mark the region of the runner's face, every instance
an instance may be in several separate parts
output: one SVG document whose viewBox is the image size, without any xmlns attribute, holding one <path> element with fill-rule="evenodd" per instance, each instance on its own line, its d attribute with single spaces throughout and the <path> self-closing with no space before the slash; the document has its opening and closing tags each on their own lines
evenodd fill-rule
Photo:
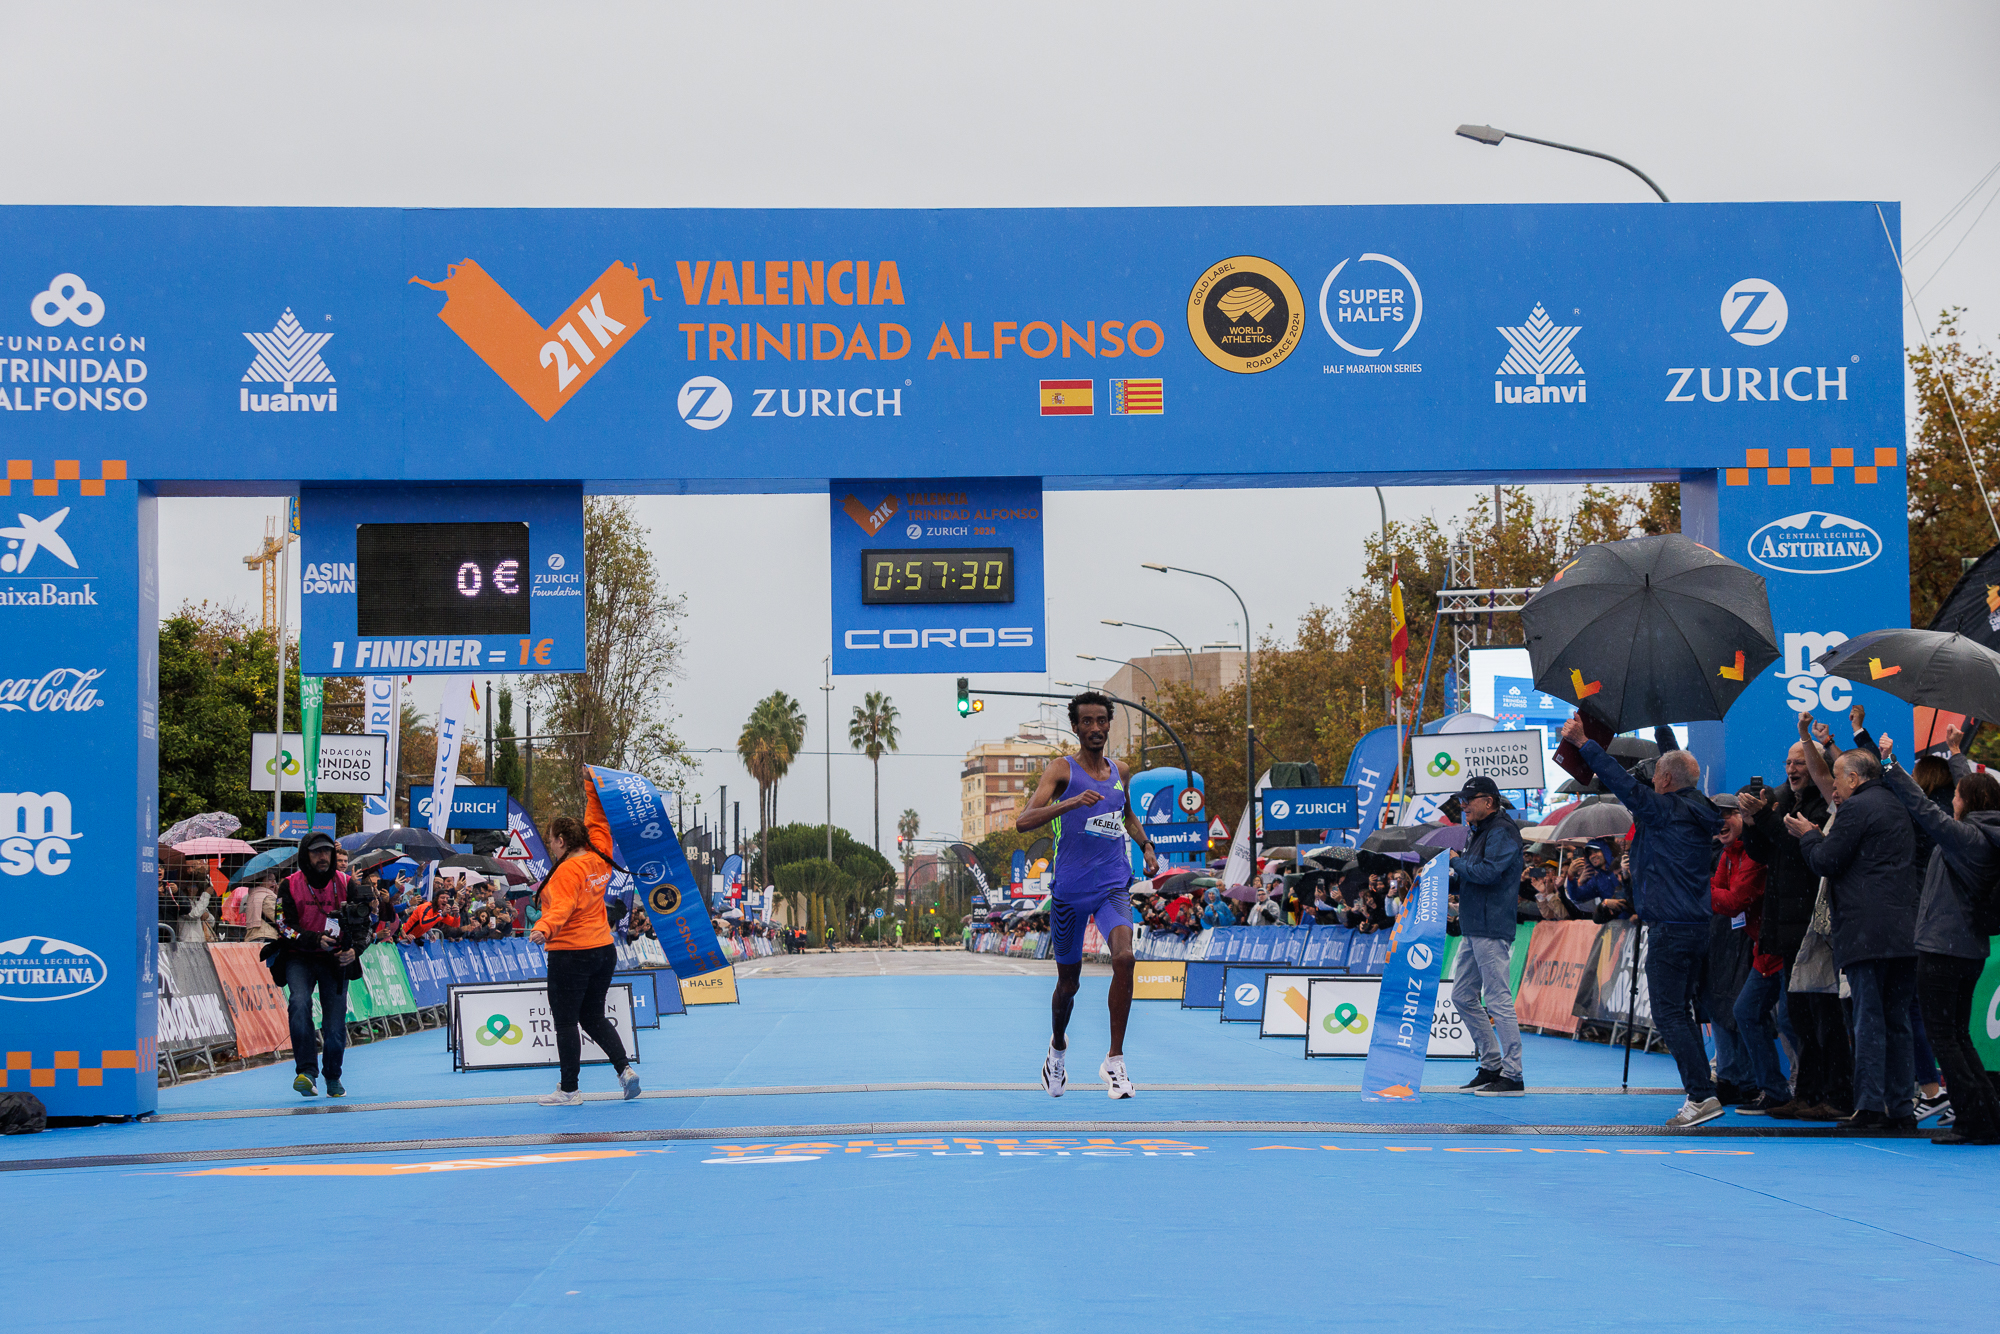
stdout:
<svg viewBox="0 0 2000 1334">
<path fill-rule="evenodd" d="M 1110 722 L 1109 711 L 1100 705 L 1085 705 L 1078 710 L 1077 735 L 1084 748 L 1095 751 L 1102 749 L 1108 737 Z"/>
</svg>

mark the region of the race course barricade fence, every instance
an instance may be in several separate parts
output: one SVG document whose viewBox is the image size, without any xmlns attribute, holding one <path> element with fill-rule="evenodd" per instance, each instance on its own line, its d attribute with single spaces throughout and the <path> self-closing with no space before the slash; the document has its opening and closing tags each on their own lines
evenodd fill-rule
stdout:
<svg viewBox="0 0 2000 1334">
<path fill-rule="evenodd" d="M 263 942 L 162 943 L 159 956 L 158 1077 L 166 1083 L 290 1055 L 287 996 L 260 957 Z M 537 983 L 547 975 L 544 949 L 521 936 L 478 942 L 433 941 L 424 945 L 375 943 L 361 954 L 362 976 L 349 984 L 347 998 L 349 1043 L 365 1043 L 445 1024 L 451 987 Z M 656 1026 L 659 1015 L 687 1013 L 680 985 L 655 985 L 655 974 L 669 971 L 664 952 L 654 939 L 617 944 L 619 982 L 631 984 L 636 999 L 645 997 L 642 1026 Z M 725 946 L 737 960 L 772 954 L 770 941 L 744 937 Z M 315 1027 L 321 1021 L 316 993 L 312 1004 Z"/>
</svg>

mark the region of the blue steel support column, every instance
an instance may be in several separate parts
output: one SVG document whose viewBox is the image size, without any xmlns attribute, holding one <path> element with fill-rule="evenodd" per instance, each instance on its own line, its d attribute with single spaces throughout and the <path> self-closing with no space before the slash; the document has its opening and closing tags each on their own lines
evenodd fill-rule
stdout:
<svg viewBox="0 0 2000 1334">
<path fill-rule="evenodd" d="M 1906 475 L 1899 446 L 1832 448 L 1820 444 L 1779 457 L 1750 450 L 1744 467 L 1686 475 L 1682 485 L 1682 531 L 1766 578 L 1781 658 L 1744 692 L 1723 724 L 1699 724 L 1691 740 L 1714 791 L 1732 790 L 1756 774 L 1776 784 L 1804 711 L 1831 723 L 1841 746 L 1848 743 L 1846 712 L 1852 702 L 1865 705 L 1870 733 L 1890 732 L 1910 754 L 1912 708 L 1881 690 L 1827 676 L 1811 661 L 1830 646 L 1867 631 L 1909 625 L 1909 572 Z"/>
<path fill-rule="evenodd" d="M 33 1093 L 57 1116 L 129 1116 L 156 1108 L 157 964 L 157 502 L 112 464 L 81 478 L 78 465 L 35 461 L 37 481 L 12 478 L 0 517 L 15 519 L 0 566 L 0 679 L 5 685 L 0 721 L 0 934 L 0 1038 L 6 1090 Z"/>
</svg>

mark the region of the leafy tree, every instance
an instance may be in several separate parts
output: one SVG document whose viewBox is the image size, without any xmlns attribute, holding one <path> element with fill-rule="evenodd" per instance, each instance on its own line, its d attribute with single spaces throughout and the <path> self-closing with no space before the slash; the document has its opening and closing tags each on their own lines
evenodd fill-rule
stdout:
<svg viewBox="0 0 2000 1334">
<path fill-rule="evenodd" d="M 1941 316 L 1935 343 L 1936 355 L 1919 347 L 1909 358 L 1918 409 L 1908 453 L 1909 527 L 1912 625 L 1926 626 L 1961 575 L 1961 558 L 1976 558 L 1995 545 L 1996 533 L 1966 454 L 1968 444 L 1989 498 L 2000 508 L 2000 385 L 1996 385 L 1994 353 L 1984 349 L 1967 349 L 1962 340 L 1959 310 L 1948 311 Z"/>
<path fill-rule="evenodd" d="M 492 784 L 506 787 L 513 799 L 522 799 L 524 769 L 512 717 L 513 691 L 503 686 L 497 690 L 494 763 L 491 778 Z"/>
<path fill-rule="evenodd" d="M 855 707 L 850 721 L 849 740 L 852 748 L 861 751 L 870 759 L 874 781 L 874 845 L 879 854 L 881 844 L 879 763 L 884 751 L 897 751 L 899 740 L 898 711 L 886 693 L 870 691 L 865 695 L 863 704 Z"/>
<path fill-rule="evenodd" d="M 538 811 L 556 813 L 581 809 L 580 766 L 594 763 L 642 774 L 661 787 L 678 787 L 695 766 L 667 720 L 667 690 L 681 671 L 680 624 L 685 615 L 685 599 L 666 591 L 647 543 L 649 533 L 634 517 L 629 498 L 596 496 L 585 498 L 585 669 L 582 673 L 534 676 L 526 690 L 541 709 L 542 734 L 577 734 L 573 738 L 547 743 L 548 767 L 534 794 Z"/>
<path fill-rule="evenodd" d="M 238 612 L 204 603 L 184 603 L 159 629 L 159 796 L 161 828 L 194 814 L 220 810 L 235 814 L 252 837 L 262 837 L 271 794 L 250 790 L 252 734 L 274 728 L 277 669 L 273 636 L 252 626 Z M 337 732 L 360 726 L 362 698 L 358 678 L 326 678 L 326 731 Z M 359 829 L 360 796 L 321 794 L 320 809 L 334 813 L 342 830 Z M 287 647 L 287 732 L 299 728 L 296 644 Z M 290 808 L 303 810 L 301 797 L 287 797 Z"/>
<path fill-rule="evenodd" d="M 740 759 L 759 787 L 759 835 L 762 862 L 769 863 L 768 833 L 775 820 L 775 790 L 803 745 L 808 725 L 802 707 L 788 695 L 779 690 L 757 702 L 740 732 L 736 750 Z M 760 874 L 759 884 L 774 883 Z"/>
<path fill-rule="evenodd" d="M 761 847 L 752 858 L 750 873 L 758 884 L 775 884 L 787 903 L 789 920 L 800 923 L 802 910 L 816 939 L 830 917 L 843 922 L 842 935 L 853 938 L 859 913 L 884 904 L 897 876 L 888 860 L 838 827 L 833 830 L 834 859 L 826 860 L 827 826 L 792 824 L 769 828 L 763 841 L 768 847 L 768 864 Z M 805 882 L 790 867 L 813 862 L 835 868 L 843 879 Z M 792 889 L 786 889 L 788 872 Z"/>
</svg>

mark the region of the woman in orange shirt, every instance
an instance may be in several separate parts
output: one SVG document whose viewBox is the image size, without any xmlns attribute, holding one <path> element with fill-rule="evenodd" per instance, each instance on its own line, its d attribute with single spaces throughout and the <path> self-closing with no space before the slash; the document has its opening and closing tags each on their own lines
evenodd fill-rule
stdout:
<svg viewBox="0 0 2000 1334">
<path fill-rule="evenodd" d="M 615 866 L 602 850 L 612 847 L 609 827 L 594 793 L 586 787 L 590 827 L 568 815 L 552 821 L 546 843 L 555 863 L 541 890 L 541 915 L 529 937 L 547 950 L 547 992 L 552 1021 L 555 1025 L 561 1077 L 560 1089 L 539 1099 L 544 1106 L 568 1106 L 582 1103 L 577 1082 L 581 1058 L 580 1026 L 612 1061 L 626 1100 L 637 1097 L 641 1090 L 638 1073 L 630 1067 L 621 1037 L 604 1013 L 604 1001 L 617 963 L 603 893 Z"/>
</svg>

